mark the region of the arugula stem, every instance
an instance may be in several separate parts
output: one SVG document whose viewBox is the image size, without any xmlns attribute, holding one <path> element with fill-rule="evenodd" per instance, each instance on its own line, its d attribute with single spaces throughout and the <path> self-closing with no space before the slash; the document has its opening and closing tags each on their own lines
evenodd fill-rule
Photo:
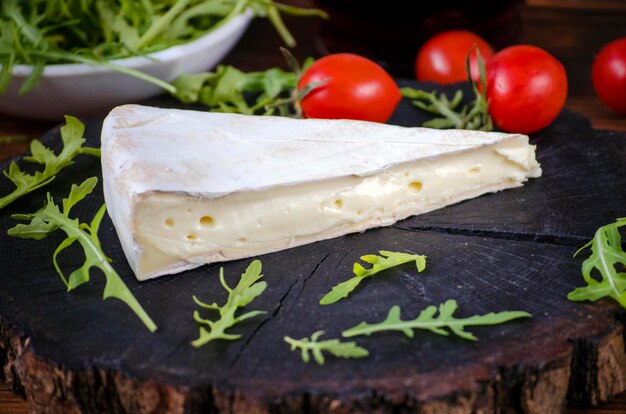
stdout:
<svg viewBox="0 0 626 414">
<path fill-rule="evenodd" d="M 483 318 L 479 316 L 474 316 L 476 317 L 461 320 L 445 321 L 415 322 L 410 320 L 395 324 L 375 325 L 370 325 L 359 328 L 358 326 L 347 330 L 342 333 L 342 337 L 351 337 L 363 335 L 368 335 L 372 333 L 391 330 L 396 330 L 401 331 L 408 328 L 417 329 L 424 329 L 439 328 L 461 326 L 476 326 L 494 324 L 498 323 L 490 323 L 489 318 Z"/>
<path fill-rule="evenodd" d="M 169 10 L 163 16 L 156 18 L 148 29 L 140 38 L 136 46 L 136 49 L 140 49 L 155 39 L 171 22 L 175 18 L 188 6 L 190 0 L 180 0 L 175 2 L 174 6 Z"/>
<path fill-rule="evenodd" d="M 26 64 L 33 64 L 28 53 L 26 53 L 22 40 L 19 36 L 19 30 L 14 22 L 11 23 L 12 36 L 15 38 L 14 46 L 15 54 L 23 58 Z"/>
<path fill-rule="evenodd" d="M 345 358 L 359 358 L 366 357 L 370 354 L 366 349 L 359 346 L 354 342 L 342 342 L 337 339 L 318 341 L 318 339 L 326 333 L 323 331 L 318 331 L 312 334 L 310 338 L 303 338 L 299 340 L 294 339 L 288 336 L 284 336 L 284 341 L 290 345 L 291 351 L 299 349 L 303 362 L 309 363 L 311 353 L 316 362 L 320 365 L 324 365 L 325 361 L 323 351 L 330 353 L 336 357 Z"/>
<path fill-rule="evenodd" d="M 279 11 L 286 13 L 293 16 L 310 17 L 310 16 L 323 18 L 328 20 L 329 16 L 325 11 L 318 9 L 308 9 L 297 7 L 292 6 L 282 3 L 274 2 L 274 4 Z"/>
<path fill-rule="evenodd" d="M 21 197 L 46 185 L 56 178 L 56 176 L 47 177 L 42 174 L 35 176 L 36 183 L 30 186 L 25 186 L 16 188 L 13 192 L 7 195 L 0 198 L 0 210 L 9 205 Z"/>
<path fill-rule="evenodd" d="M 19 29 L 19 30 L 24 36 L 29 41 L 35 46 L 41 39 L 41 34 L 32 26 L 28 24 L 20 10 L 18 4 L 16 0 L 5 0 L 4 9 L 4 13 L 9 17 L 11 17 Z"/>
<path fill-rule="evenodd" d="M 598 248 L 597 250 L 601 265 L 601 272 L 607 275 L 611 275 L 611 269 L 607 261 L 606 254 L 609 252 L 604 249 Z M 620 298 L 621 294 L 615 283 L 614 278 L 610 276 L 606 278 L 616 298 Z M 603 241 L 602 237 L 604 229 L 599 229 L 594 236 L 594 242 L 597 246 L 601 246 Z"/>
<path fill-rule="evenodd" d="M 206 344 L 217 339 L 223 339 L 227 340 L 238 339 L 240 335 L 225 334 L 225 330 L 235 325 L 237 321 L 234 316 L 236 308 L 229 308 L 225 313 L 220 312 L 220 319 L 216 322 L 211 322 L 207 320 L 206 323 L 210 324 L 211 330 L 207 331 L 202 328 L 205 333 L 191 343 L 196 348 Z M 227 323 L 223 323 L 223 321 L 227 321 Z"/>
<path fill-rule="evenodd" d="M 459 114 L 447 107 L 447 106 L 436 100 L 432 100 L 433 105 L 439 110 L 439 113 L 445 117 L 453 123 L 456 129 L 461 129 L 465 126 L 465 122 Z"/>
<path fill-rule="evenodd" d="M 155 331 L 157 326 L 136 299 L 121 278 L 113 268 L 99 246 L 96 246 L 88 234 L 77 226 L 75 221 L 60 213 L 51 213 L 49 212 L 44 215 L 49 218 L 49 221 L 54 223 L 70 237 L 76 239 L 81 245 L 85 251 L 85 255 L 96 257 L 100 265 L 102 270 L 107 275 L 107 281 L 103 297 L 105 299 L 112 297 L 117 298 L 127 304 L 151 332 Z M 116 286 L 115 290 L 111 291 L 112 284 Z M 67 290 L 73 290 L 70 285 Z"/>
<path fill-rule="evenodd" d="M 34 51 L 30 54 L 37 56 L 46 57 L 51 59 L 64 60 L 96 66 L 106 67 L 121 73 L 136 77 L 160 87 L 169 93 L 173 94 L 176 93 L 176 88 L 169 83 L 150 75 L 144 73 L 140 71 L 118 65 L 110 62 L 87 58 L 79 55 L 61 52 L 46 52 Z"/>
<path fill-rule="evenodd" d="M 152 15 L 154 14 L 154 10 L 153 5 L 150 0 L 140 0 L 142 6 L 147 14 Z"/>
<path fill-rule="evenodd" d="M 176 88 L 171 84 L 153 76 L 144 73 L 134 69 L 128 68 L 106 61 L 102 61 L 68 53 L 50 52 L 37 52 L 31 52 L 32 55 L 46 57 L 52 59 L 63 59 L 78 63 L 83 63 L 94 66 L 100 66 L 111 69 L 121 73 L 136 77 L 159 87 L 170 93 L 176 93 Z"/>
<path fill-rule="evenodd" d="M 12 75 L 12 71 L 15 64 L 16 58 L 16 54 L 17 53 L 13 52 L 0 59 L 0 64 L 2 67 L 0 70 L 0 94 L 5 93 L 8 88 Z"/>
<path fill-rule="evenodd" d="M 248 2 L 248 0 L 238 0 L 237 2 L 229 14 L 215 25 L 212 30 L 222 25 L 237 15 L 243 13 L 245 10 L 247 6 Z"/>
<path fill-rule="evenodd" d="M 310 342 L 307 337 L 299 340 L 295 339 L 294 339 L 288 336 L 284 336 L 284 341 L 290 345 L 294 348 L 299 348 L 306 351 L 311 350 L 317 347 L 316 343 L 314 342 Z"/>
<path fill-rule="evenodd" d="M 283 21 L 276 5 L 272 2 L 273 3 L 267 6 L 267 15 L 270 21 L 273 25 L 287 46 L 291 47 L 295 47 L 297 43 L 285 25 Z"/>
</svg>

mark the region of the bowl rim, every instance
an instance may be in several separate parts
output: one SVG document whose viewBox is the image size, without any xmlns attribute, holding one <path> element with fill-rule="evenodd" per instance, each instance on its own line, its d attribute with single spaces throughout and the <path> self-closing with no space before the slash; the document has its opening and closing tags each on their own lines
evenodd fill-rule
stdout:
<svg viewBox="0 0 626 414">
<path fill-rule="evenodd" d="M 253 12 L 248 8 L 243 12 L 231 18 L 226 22 L 215 29 L 200 37 L 192 41 L 171 47 L 142 56 L 134 56 L 126 58 L 110 60 L 109 62 L 121 66 L 134 69 L 152 65 L 171 62 L 221 41 L 228 37 L 249 23 L 253 16 Z M 46 65 L 42 76 L 53 77 L 60 77 L 99 72 L 114 72 L 111 68 L 83 63 L 64 63 Z M 13 67 L 12 76 L 16 77 L 29 76 L 32 70 L 32 65 L 24 65 L 20 64 Z"/>
</svg>

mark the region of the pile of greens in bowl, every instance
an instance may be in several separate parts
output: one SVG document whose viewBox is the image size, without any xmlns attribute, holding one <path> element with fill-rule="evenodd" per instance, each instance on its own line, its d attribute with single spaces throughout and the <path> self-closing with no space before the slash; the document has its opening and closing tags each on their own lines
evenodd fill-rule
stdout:
<svg viewBox="0 0 626 414">
<path fill-rule="evenodd" d="M 281 12 L 294 15 L 314 15 L 323 16 L 323 12 L 313 9 L 303 9 L 277 3 L 272 0 L 30 0 L 1 0 L 0 5 L 0 93 L 5 92 L 11 79 L 12 68 L 17 64 L 32 66 L 31 74 L 21 86 L 20 93 L 27 93 L 36 85 L 46 65 L 60 63 L 86 63 L 117 68 L 108 61 L 122 58 L 145 55 L 194 40 L 212 31 L 235 16 L 250 10 L 256 15 L 269 18 L 287 44 L 292 46 L 296 43 L 281 20 Z M 134 75 L 159 83 L 156 79 L 137 73 Z"/>
</svg>

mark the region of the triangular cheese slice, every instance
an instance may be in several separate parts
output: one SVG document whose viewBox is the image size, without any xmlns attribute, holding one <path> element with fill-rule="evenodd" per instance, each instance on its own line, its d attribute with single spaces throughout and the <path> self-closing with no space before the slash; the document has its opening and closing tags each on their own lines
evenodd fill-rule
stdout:
<svg viewBox="0 0 626 414">
<path fill-rule="evenodd" d="M 535 149 L 524 135 L 401 127 L 367 122 L 343 120 L 298 120 L 280 117 L 262 117 L 156 108 L 129 105 L 115 108 L 106 119 L 102 131 L 102 163 L 105 200 L 128 260 L 139 280 L 182 271 L 208 263 L 249 257 L 390 224 L 412 215 L 423 213 L 487 193 L 520 186 L 530 177 L 540 177 L 541 169 L 535 158 Z"/>
</svg>

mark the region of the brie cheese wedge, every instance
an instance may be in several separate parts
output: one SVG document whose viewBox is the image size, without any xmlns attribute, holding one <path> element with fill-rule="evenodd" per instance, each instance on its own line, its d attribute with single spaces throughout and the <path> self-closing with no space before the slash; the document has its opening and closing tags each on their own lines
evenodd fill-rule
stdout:
<svg viewBox="0 0 626 414">
<path fill-rule="evenodd" d="M 525 135 L 402 127 L 358 121 L 343 120 L 293 119 L 153 108 L 127 104 L 114 109 L 105 120 L 102 130 L 102 169 L 105 200 L 126 256 L 138 279 L 143 280 L 190 269 L 203 264 L 255 256 L 393 223 L 409 216 L 423 213 L 487 193 L 520 186 L 530 177 L 540 177 L 541 169 L 535 158 L 535 150 Z"/>
</svg>

